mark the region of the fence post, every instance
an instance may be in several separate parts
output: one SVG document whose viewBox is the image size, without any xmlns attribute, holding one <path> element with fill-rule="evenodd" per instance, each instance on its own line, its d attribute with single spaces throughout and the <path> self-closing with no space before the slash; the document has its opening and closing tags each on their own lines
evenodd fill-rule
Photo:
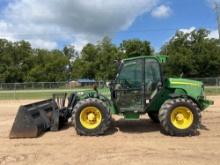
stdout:
<svg viewBox="0 0 220 165">
<path fill-rule="evenodd" d="M 14 99 L 16 99 L 16 83 L 14 83 Z"/>
</svg>

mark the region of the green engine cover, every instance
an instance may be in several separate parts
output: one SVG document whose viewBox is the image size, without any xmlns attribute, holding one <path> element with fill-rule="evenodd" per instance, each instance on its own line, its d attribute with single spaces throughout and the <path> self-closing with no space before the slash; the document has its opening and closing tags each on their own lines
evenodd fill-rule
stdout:
<svg viewBox="0 0 220 165">
<path fill-rule="evenodd" d="M 214 102 L 206 99 L 204 90 L 204 86 L 202 82 L 193 80 L 177 78 L 170 78 L 165 82 L 165 86 L 170 89 L 174 89 L 175 90 L 174 93 L 176 94 L 185 95 L 189 97 L 195 102 L 197 103 L 201 110 L 203 110 L 209 106 L 210 105 L 214 104 Z"/>
<path fill-rule="evenodd" d="M 204 90 L 204 86 L 202 82 L 193 80 L 178 78 L 170 78 L 165 80 L 163 87 L 153 98 L 151 101 L 151 102 L 146 111 L 150 112 L 154 111 L 155 112 L 159 111 L 160 108 L 165 101 L 172 98 L 173 96 L 180 97 L 180 96 L 187 97 L 191 99 L 196 103 L 197 103 L 201 110 L 203 110 L 208 107 L 208 106 L 213 104 L 213 101 L 206 100 Z"/>
<path fill-rule="evenodd" d="M 176 89 L 175 93 L 180 94 L 186 94 L 191 97 L 197 100 L 202 96 L 204 96 L 204 92 L 203 83 L 199 81 L 191 80 L 187 79 L 175 78 L 170 78 L 165 82 L 166 84 L 164 85 L 168 88 Z"/>
</svg>

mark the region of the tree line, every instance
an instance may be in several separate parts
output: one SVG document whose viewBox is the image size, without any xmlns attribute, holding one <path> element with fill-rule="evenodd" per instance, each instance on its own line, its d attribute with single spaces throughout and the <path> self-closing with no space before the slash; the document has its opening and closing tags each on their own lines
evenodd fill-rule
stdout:
<svg viewBox="0 0 220 165">
<path fill-rule="evenodd" d="M 117 71 L 116 63 L 122 59 L 127 58 L 135 57 L 143 55 L 154 55 L 155 51 L 151 46 L 150 42 L 137 39 L 124 40 L 118 45 L 113 44 L 110 38 L 104 36 L 103 40 L 95 44 L 89 43 L 82 49 L 81 53 L 78 53 L 73 46 L 67 46 L 62 50 L 57 50 L 33 49 L 30 43 L 25 41 L 13 42 L 4 39 L 0 39 L 0 82 L 3 83 L 28 82 L 52 82 L 76 80 L 82 78 L 101 80 L 110 80 L 113 78 Z M 184 77 L 213 77 L 220 76 L 220 44 L 219 40 L 209 38 L 209 31 L 202 29 L 198 29 L 189 33 L 177 32 L 161 49 L 159 53 L 168 56 L 168 62 L 163 66 L 167 76 L 178 77 L 181 75 Z"/>
</svg>

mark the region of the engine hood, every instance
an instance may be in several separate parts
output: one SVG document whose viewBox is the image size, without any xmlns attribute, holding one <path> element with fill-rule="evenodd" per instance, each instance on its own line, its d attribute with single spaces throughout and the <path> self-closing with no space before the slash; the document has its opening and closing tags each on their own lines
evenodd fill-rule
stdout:
<svg viewBox="0 0 220 165">
<path fill-rule="evenodd" d="M 176 78 L 170 78 L 165 81 L 165 87 L 167 88 L 174 89 L 177 91 L 174 93 L 185 94 L 195 99 L 196 100 L 201 99 L 199 98 L 204 97 L 204 86 L 202 82 L 188 79 Z"/>
<path fill-rule="evenodd" d="M 203 84 L 202 82 L 188 79 L 176 78 L 169 78 L 166 83 L 168 83 L 166 84 L 170 87 L 179 87 L 186 86 L 192 88 L 200 88 L 204 85 Z"/>
</svg>

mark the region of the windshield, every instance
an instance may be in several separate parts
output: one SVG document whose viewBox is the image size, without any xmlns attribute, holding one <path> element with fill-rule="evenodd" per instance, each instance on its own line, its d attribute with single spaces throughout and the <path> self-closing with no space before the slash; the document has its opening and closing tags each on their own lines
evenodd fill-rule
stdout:
<svg viewBox="0 0 220 165">
<path fill-rule="evenodd" d="M 127 61 L 121 65 L 121 69 L 119 74 L 116 79 L 116 83 L 122 84 L 124 85 L 128 85 L 126 86 L 132 88 L 136 88 L 140 87 L 143 79 L 142 65 L 143 61 L 140 59 L 136 59 L 138 60 Z"/>
</svg>

